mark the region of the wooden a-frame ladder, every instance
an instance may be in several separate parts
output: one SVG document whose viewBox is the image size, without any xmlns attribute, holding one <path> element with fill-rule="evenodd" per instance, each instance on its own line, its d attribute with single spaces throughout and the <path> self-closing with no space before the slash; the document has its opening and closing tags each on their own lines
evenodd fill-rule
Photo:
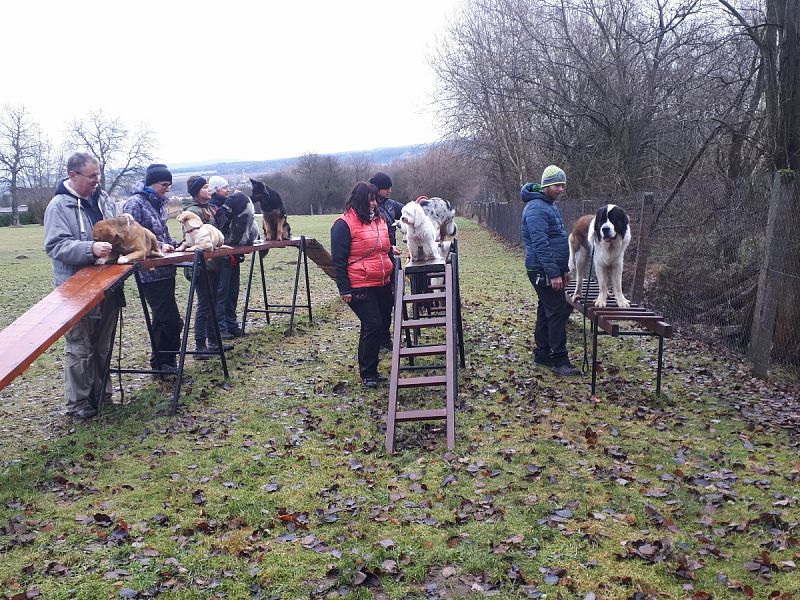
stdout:
<svg viewBox="0 0 800 600">
<path fill-rule="evenodd" d="M 456 242 L 449 243 L 443 245 L 445 258 L 419 263 L 410 263 L 404 267 L 397 260 L 395 276 L 395 295 L 393 348 L 386 435 L 386 450 L 391 454 L 394 450 L 396 423 L 445 419 L 447 446 L 451 451 L 455 445 L 455 404 L 458 386 L 457 366 L 465 364 Z M 417 388 L 430 388 L 437 391 L 444 387 L 444 407 L 398 411 L 398 397 L 400 389 Z M 420 343 L 422 330 L 440 330 L 444 328 L 444 343 L 439 339 L 432 343 Z M 401 377 L 402 373 L 415 372 L 427 373 L 422 375 Z M 440 357 L 441 363 L 426 362 L 432 357 Z M 436 398 L 441 398 L 441 392 L 435 391 Z M 440 283 L 443 275 L 444 283 Z"/>
</svg>

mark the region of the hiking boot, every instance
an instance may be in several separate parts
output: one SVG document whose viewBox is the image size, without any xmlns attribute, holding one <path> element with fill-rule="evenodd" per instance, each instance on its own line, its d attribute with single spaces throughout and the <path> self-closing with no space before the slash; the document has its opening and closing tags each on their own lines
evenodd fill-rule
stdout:
<svg viewBox="0 0 800 600">
<path fill-rule="evenodd" d="M 379 386 L 379 382 L 377 377 L 366 377 L 361 379 L 362 387 L 369 389 L 375 389 Z"/>
<path fill-rule="evenodd" d="M 229 340 L 234 338 L 234 335 L 228 331 L 220 331 L 220 338 L 223 340 Z"/>
<path fill-rule="evenodd" d="M 245 335 L 243 331 L 238 327 L 229 330 L 230 335 L 234 338 L 239 338 L 244 336 Z"/>
<path fill-rule="evenodd" d="M 214 352 L 218 352 L 219 346 L 213 341 L 208 341 L 208 350 Z M 229 345 L 223 344 L 223 350 L 228 353 L 234 349 L 234 345 Z M 223 339 L 227 339 L 224 336 Z"/>
<path fill-rule="evenodd" d="M 548 356 L 534 356 L 534 364 L 537 365 L 549 368 L 553 367 L 552 359 Z"/>
<path fill-rule="evenodd" d="M 575 367 L 568 362 L 565 363 L 551 366 L 551 371 L 557 375 L 562 376 L 573 376 L 581 374 L 581 370 Z"/>
<path fill-rule="evenodd" d="M 202 339 L 197 339 L 196 342 L 195 352 L 207 352 L 208 348 L 206 344 L 206 340 Z M 211 358 L 211 356 L 207 354 L 195 354 L 194 356 L 195 360 L 199 360 L 202 361 L 207 360 Z"/>
<path fill-rule="evenodd" d="M 96 408 L 87 403 L 88 404 L 82 404 L 74 407 L 68 408 L 67 415 L 71 417 L 84 420 L 88 420 L 94 418 L 98 413 Z"/>
</svg>

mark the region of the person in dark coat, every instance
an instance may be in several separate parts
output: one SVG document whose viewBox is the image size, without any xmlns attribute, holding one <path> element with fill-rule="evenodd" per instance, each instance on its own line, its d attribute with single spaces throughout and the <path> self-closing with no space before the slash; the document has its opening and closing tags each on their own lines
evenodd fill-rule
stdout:
<svg viewBox="0 0 800 600">
<path fill-rule="evenodd" d="M 581 371 L 570 363 L 567 348 L 566 324 L 573 309 L 566 300 L 565 289 L 569 281 L 569 248 L 568 237 L 556 200 L 566 190 L 566 177 L 564 171 L 555 165 L 547 166 L 542 174 L 541 185 L 527 182 L 520 191 L 522 201 L 526 203 L 522 216 L 522 236 L 525 248 L 525 265 L 528 276 L 538 296 L 535 338 L 534 363 L 550 368 L 556 374 L 562 376 L 578 375 Z"/>
</svg>

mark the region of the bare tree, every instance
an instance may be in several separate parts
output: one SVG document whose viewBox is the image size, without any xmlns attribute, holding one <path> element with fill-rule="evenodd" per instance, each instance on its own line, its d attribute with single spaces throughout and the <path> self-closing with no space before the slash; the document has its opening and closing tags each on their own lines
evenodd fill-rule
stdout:
<svg viewBox="0 0 800 600">
<path fill-rule="evenodd" d="M 336 157 L 329 155 L 321 155 L 313 153 L 307 153 L 300 157 L 295 168 L 295 174 L 298 192 L 302 199 L 302 203 L 309 207 L 311 214 L 321 214 L 342 208 L 347 190 L 347 185 L 340 163 Z"/>
<path fill-rule="evenodd" d="M 153 133 L 143 126 L 134 131 L 129 130 L 118 118 L 107 117 L 102 110 L 90 112 L 88 116 L 80 120 L 75 120 L 70 124 L 69 137 L 77 147 L 84 149 L 99 161 L 101 177 L 100 184 L 110 195 L 117 188 L 123 185 L 135 176 L 141 175 L 147 164 L 151 162 L 154 143 Z"/>
<path fill-rule="evenodd" d="M 6 105 L 0 115 L 0 180 L 7 184 L 12 199 L 12 226 L 19 226 L 19 190 L 25 174 L 30 169 L 40 150 L 40 134 L 39 125 L 31 120 L 26 108 L 21 105 L 14 106 Z"/>
</svg>

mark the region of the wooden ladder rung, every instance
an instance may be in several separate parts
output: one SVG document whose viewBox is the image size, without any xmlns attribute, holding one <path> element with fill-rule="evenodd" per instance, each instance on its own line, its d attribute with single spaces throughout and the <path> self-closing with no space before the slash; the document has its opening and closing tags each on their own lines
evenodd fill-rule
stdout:
<svg viewBox="0 0 800 600">
<path fill-rule="evenodd" d="M 396 420 L 400 422 L 409 421 L 431 420 L 447 418 L 447 413 L 445 408 L 439 409 L 424 409 L 420 410 L 398 411 L 396 414 Z"/>
<path fill-rule="evenodd" d="M 398 388 L 418 387 L 435 386 L 442 386 L 447 384 L 447 377 L 443 375 L 441 376 L 428 376 L 404 378 L 398 378 L 397 383 Z"/>
<path fill-rule="evenodd" d="M 447 350 L 447 345 L 423 345 L 421 346 L 416 346 L 404 348 L 401 348 L 399 353 L 400 357 L 415 357 L 436 355 L 441 354 L 445 354 Z"/>
<path fill-rule="evenodd" d="M 433 318 L 402 320 L 402 328 L 424 328 L 445 326 L 447 323 L 447 319 L 443 317 L 437 317 Z"/>
<path fill-rule="evenodd" d="M 405 302 L 423 302 L 435 300 L 445 299 L 447 295 L 443 292 L 435 292 L 431 293 L 426 293 L 405 295 L 402 300 Z"/>
</svg>

